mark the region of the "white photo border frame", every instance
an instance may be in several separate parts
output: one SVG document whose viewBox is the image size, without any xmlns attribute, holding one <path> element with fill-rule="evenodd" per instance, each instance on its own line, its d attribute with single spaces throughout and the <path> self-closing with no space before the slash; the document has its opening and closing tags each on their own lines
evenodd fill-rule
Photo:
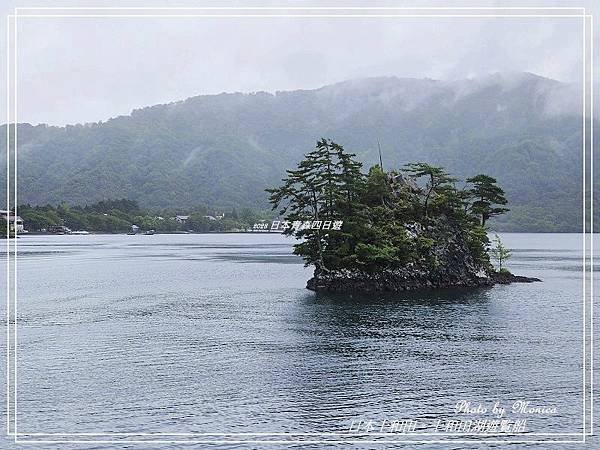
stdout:
<svg viewBox="0 0 600 450">
<path fill-rule="evenodd" d="M 6 308 L 7 342 L 6 378 L 7 410 L 7 435 L 14 436 L 14 443 L 118 443 L 122 444 L 147 443 L 266 444 L 291 444 L 344 443 L 348 444 L 443 443 L 586 443 L 586 437 L 593 435 L 593 217 L 593 17 L 582 7 L 380 7 L 305 6 L 253 7 L 210 6 L 206 7 L 38 7 L 14 8 L 14 14 L 7 15 L 7 98 L 6 113 L 7 175 L 6 198 L 7 209 L 10 209 L 11 175 L 10 155 L 11 145 L 11 105 L 13 117 L 13 205 L 15 209 L 15 230 L 17 211 L 17 127 L 18 121 L 17 98 L 17 18 L 36 18 L 69 17 L 78 18 L 101 17 L 197 17 L 228 18 L 267 18 L 290 17 L 308 18 L 312 17 L 339 18 L 420 17 L 425 18 L 445 17 L 466 18 L 476 17 L 485 18 L 515 17 L 548 18 L 582 18 L 583 49 L 582 87 L 583 165 L 582 171 L 583 253 L 582 270 L 583 280 L 583 359 L 582 363 L 583 379 L 583 398 L 582 402 L 583 422 L 582 431 L 575 433 L 527 433 L 523 434 L 505 433 L 375 433 L 353 434 L 347 432 L 303 433 L 288 432 L 268 433 L 25 433 L 17 432 L 17 357 L 18 349 L 17 326 L 17 239 L 13 239 L 13 263 L 11 280 L 11 242 L 7 225 L 7 270 L 6 274 L 7 288 Z M 318 440 L 296 439 L 275 440 L 267 439 L 220 440 L 208 439 L 177 440 L 155 439 L 125 439 L 130 436 L 148 437 L 161 436 L 230 436 L 331 436 L 337 438 Z M 589 246 L 589 280 L 586 280 L 587 249 L 586 212 L 586 160 L 588 156 L 586 141 L 590 142 L 589 155 L 590 167 L 589 184 L 590 205 Z M 547 440 L 485 439 L 493 435 L 509 436 L 575 436 L 581 439 Z M 65 13 L 61 11 L 143 11 L 179 11 L 175 14 L 115 14 Z M 448 436 L 448 440 L 382 439 L 357 439 L 358 436 Z M 259 14 L 196 14 L 197 10 L 206 11 L 261 11 Z M 319 14 L 266 14 L 262 11 L 327 11 Z M 413 11 L 413 14 L 361 14 L 356 12 L 365 11 Z M 415 11 L 462 11 L 457 14 L 415 13 Z M 118 439 L 86 440 L 84 436 L 113 436 Z M 59 11 L 59 14 L 19 13 L 19 11 Z M 52 436 L 79 436 L 79 439 L 47 439 Z M 46 436 L 46 439 L 17 439 L 25 436 Z M 476 435 L 481 439 L 456 439 L 465 435 Z M 514 13 L 493 14 L 488 11 L 518 11 Z M 521 11 L 546 11 L 546 14 L 529 14 Z M 587 117 L 586 100 L 589 91 L 589 118 Z M 351 14 L 334 14 L 333 11 L 353 11 Z M 589 355 L 589 389 L 586 361 Z M 465 11 L 487 11 L 480 14 L 472 14 Z M 589 430 L 585 424 L 589 412 Z M 589 329 L 586 315 L 589 307 Z M 562 11 L 577 11 L 577 14 L 566 13 Z M 13 49 L 11 58 L 11 27 Z M 11 286 L 13 298 L 11 315 Z M 13 385 L 11 390 L 11 364 Z M 588 31 L 590 45 L 587 47 Z M 11 399 L 13 416 L 11 421 Z M 586 30 L 587 21 L 591 26 Z M 586 128 L 588 119 L 591 126 Z M 589 301 L 585 295 L 589 291 Z M 186 14 L 181 11 L 195 12 Z"/>
</svg>

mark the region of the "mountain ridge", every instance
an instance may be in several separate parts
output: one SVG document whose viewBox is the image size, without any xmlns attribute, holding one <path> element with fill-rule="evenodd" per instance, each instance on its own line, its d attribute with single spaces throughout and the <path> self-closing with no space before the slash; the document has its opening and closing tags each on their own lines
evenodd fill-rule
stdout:
<svg viewBox="0 0 600 450">
<path fill-rule="evenodd" d="M 366 166 L 378 162 L 377 141 L 381 143 L 386 168 L 400 168 L 404 163 L 422 160 L 441 165 L 464 178 L 482 172 L 495 176 L 505 186 L 514 210 L 499 225 L 507 229 L 580 230 L 572 199 L 581 196 L 581 109 L 576 86 L 529 73 L 507 73 L 453 81 L 391 77 L 371 77 L 340 82 L 309 90 L 200 95 L 179 101 L 134 109 L 130 114 L 105 121 L 63 126 L 19 124 L 19 191 L 21 203 L 42 204 L 63 202 L 83 204 L 110 198 L 128 197 L 146 207 L 188 207 L 200 204 L 222 207 L 266 208 L 265 187 L 274 185 L 320 137 L 332 138 L 356 154 Z"/>
<path fill-rule="evenodd" d="M 339 81 L 327 84 L 317 88 L 304 88 L 269 91 L 262 90 L 256 91 L 224 91 L 219 93 L 207 94 L 198 94 L 178 100 L 133 108 L 129 114 L 122 114 L 97 121 L 63 124 L 65 125 L 53 125 L 43 122 L 35 124 L 28 122 L 18 122 L 18 125 L 45 126 L 49 128 L 61 128 L 81 126 L 89 126 L 106 123 L 124 117 L 129 117 L 137 112 L 149 109 L 165 107 L 181 104 L 187 101 L 203 97 L 233 96 L 238 95 L 246 96 L 259 95 L 266 95 L 276 97 L 280 95 L 299 93 L 325 91 L 329 89 L 360 84 L 364 82 L 390 81 L 405 82 L 429 82 L 439 84 L 455 85 L 475 80 L 484 81 L 490 81 L 495 80 L 500 83 L 506 76 L 528 77 L 532 80 L 542 80 L 554 83 L 555 85 L 576 87 L 579 84 L 565 82 L 535 74 L 531 72 L 495 72 L 480 77 L 452 79 L 446 80 L 429 78 L 403 77 L 392 75 L 371 76 Z M 0 127 L 6 127 L 6 122 L 0 125 Z"/>
</svg>

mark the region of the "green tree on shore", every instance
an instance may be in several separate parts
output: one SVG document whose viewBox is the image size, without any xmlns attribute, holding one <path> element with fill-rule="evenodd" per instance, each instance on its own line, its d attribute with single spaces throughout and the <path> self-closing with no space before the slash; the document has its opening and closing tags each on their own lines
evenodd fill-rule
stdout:
<svg viewBox="0 0 600 450">
<path fill-rule="evenodd" d="M 361 165 L 351 158 L 355 155 L 347 154 L 341 146 L 325 139 L 320 139 L 314 150 L 308 153 L 295 170 L 288 170 L 282 186 L 266 190 L 270 195 L 269 199 L 275 209 L 279 209 L 279 214 L 286 215 L 287 222 L 303 225 L 288 228 L 286 233 L 293 233 L 304 241 L 295 245 L 295 253 L 304 256 L 307 265 L 312 264 L 319 270 L 327 270 L 326 258 L 335 260 L 340 256 L 326 250 L 330 242 L 325 238 L 331 232 L 321 229 L 321 224 L 327 221 L 331 223 L 341 218 L 342 214 L 351 214 L 356 208 L 356 196 L 364 177 L 360 171 Z"/>
<path fill-rule="evenodd" d="M 501 272 L 504 270 L 503 265 L 512 255 L 509 249 L 504 246 L 498 234 L 495 234 L 495 237 L 493 241 L 493 246 L 490 251 L 493 258 L 497 261 L 498 265 L 498 271 Z"/>
<path fill-rule="evenodd" d="M 498 186 L 495 178 L 482 174 L 480 174 L 465 181 L 474 185 L 467 193 L 472 197 L 473 201 L 471 205 L 471 211 L 476 215 L 480 217 L 481 226 L 484 226 L 489 218 L 502 214 L 509 211 L 509 209 L 498 205 L 506 205 L 507 203 L 503 189 Z"/>
</svg>

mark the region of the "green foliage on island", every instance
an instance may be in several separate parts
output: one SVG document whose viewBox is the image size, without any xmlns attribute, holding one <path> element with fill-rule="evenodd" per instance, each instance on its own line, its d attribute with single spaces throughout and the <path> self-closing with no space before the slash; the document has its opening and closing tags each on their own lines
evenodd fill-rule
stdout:
<svg viewBox="0 0 600 450">
<path fill-rule="evenodd" d="M 481 174 L 468 179 L 464 188 L 457 188 L 458 179 L 451 176 L 442 168 L 421 162 L 407 164 L 399 171 L 385 171 L 378 165 L 372 166 L 365 175 L 354 154 L 346 152 L 343 147 L 330 140 L 322 139 L 293 170 L 288 170 L 281 186 L 267 189 L 272 206 L 290 223 L 307 225 L 287 228 L 285 232 L 294 235 L 302 241 L 294 245 L 294 253 L 303 257 L 307 265 L 315 265 L 315 273 L 345 269 L 356 269 L 368 272 L 399 267 L 434 267 L 438 262 L 433 248 L 444 239 L 444 233 L 460 235 L 476 265 L 488 272 L 493 270 L 487 250 L 489 245 L 485 224 L 487 219 L 508 211 L 503 191 L 492 177 Z M 324 221 L 342 223 L 340 229 L 324 229 L 320 226 Z"/>
<path fill-rule="evenodd" d="M 234 208 L 219 212 L 202 207 L 184 211 L 170 209 L 151 211 L 141 209 L 135 201 L 122 199 L 101 201 L 87 206 L 70 206 L 62 204 L 55 207 L 50 205 L 40 206 L 22 205 L 18 207 L 18 213 L 24 221 L 25 229 L 31 232 L 49 231 L 54 227 L 64 226 L 74 231 L 83 230 L 91 232 L 116 233 L 131 232 L 132 225 L 136 225 L 142 231 L 154 230 L 158 232 L 214 232 L 243 231 L 250 228 L 258 221 L 270 218 L 270 214 L 265 211 L 256 211 L 246 208 L 239 211 Z M 184 220 L 177 220 L 178 215 L 189 216 Z"/>
<path fill-rule="evenodd" d="M 496 234 L 492 242 L 493 245 L 490 250 L 491 257 L 498 263 L 498 273 L 511 273 L 503 266 L 506 261 L 511 258 L 512 255 L 509 249 L 504 246 L 498 234 Z"/>
</svg>

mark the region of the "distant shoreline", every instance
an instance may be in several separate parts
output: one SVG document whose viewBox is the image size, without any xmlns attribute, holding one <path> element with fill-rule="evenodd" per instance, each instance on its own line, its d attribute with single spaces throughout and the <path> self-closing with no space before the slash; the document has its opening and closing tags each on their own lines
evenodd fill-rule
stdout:
<svg viewBox="0 0 600 450">
<path fill-rule="evenodd" d="M 270 235 L 285 235 L 281 232 L 261 231 L 210 231 L 208 232 L 157 232 L 153 235 L 207 235 L 230 234 Z M 148 236 L 143 233 L 138 233 L 134 235 L 130 235 L 125 232 L 114 233 L 106 232 L 91 232 L 90 230 L 89 234 L 68 234 L 46 233 L 38 232 L 18 233 L 17 237 L 38 236 L 86 236 L 107 235 L 140 236 Z M 578 235 L 582 235 L 585 233 L 579 232 L 561 232 L 557 231 L 549 232 L 527 231 L 509 231 L 489 230 L 488 233 L 515 234 L 558 234 L 565 235 L 569 234 Z M 589 231 L 584 234 L 588 235 L 591 234 Z M 600 233 L 595 231 L 593 234 L 595 235 Z M 7 238 L 4 234 L 1 238 Z"/>
<path fill-rule="evenodd" d="M 60 234 L 62 233 L 34 232 L 18 233 L 18 237 L 31 236 L 81 236 L 104 235 L 114 235 L 137 236 L 148 236 L 142 232 L 133 235 L 126 232 L 117 232 L 113 233 L 109 232 L 97 232 L 91 231 L 87 234 L 69 233 Z M 155 235 L 188 235 L 211 234 L 274 234 L 283 235 L 283 233 L 275 231 L 274 232 L 268 231 L 209 231 L 205 232 L 156 232 L 150 236 Z"/>
</svg>

